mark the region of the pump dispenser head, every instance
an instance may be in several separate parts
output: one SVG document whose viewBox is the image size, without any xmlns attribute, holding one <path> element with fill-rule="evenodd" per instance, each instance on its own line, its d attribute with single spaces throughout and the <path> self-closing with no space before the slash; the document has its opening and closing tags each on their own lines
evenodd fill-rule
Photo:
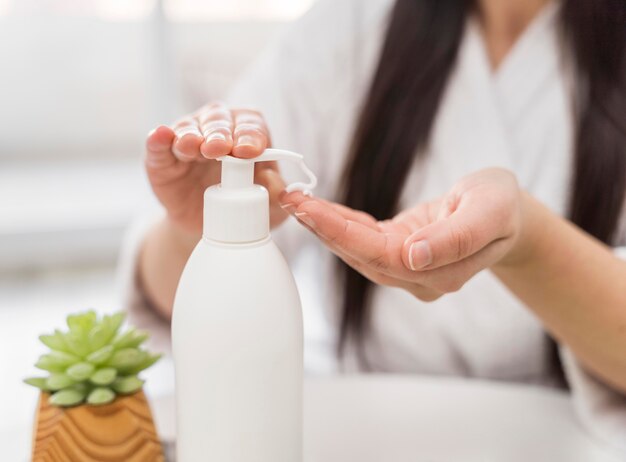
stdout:
<svg viewBox="0 0 626 462">
<path fill-rule="evenodd" d="M 254 184 L 254 169 L 256 162 L 270 161 L 289 160 L 296 162 L 307 176 L 309 181 L 306 183 L 298 182 L 290 184 L 286 189 L 288 193 L 299 189 L 305 194 L 310 194 L 317 183 L 316 177 L 306 166 L 302 155 L 288 151 L 276 149 L 267 149 L 259 156 L 252 159 L 243 159 L 230 156 L 224 156 L 216 159 L 222 163 L 221 184 L 207 188 L 204 197 L 204 213 L 203 238 L 224 243 L 249 243 L 264 239 L 269 235 L 269 197 L 266 189 L 259 185 Z"/>
</svg>

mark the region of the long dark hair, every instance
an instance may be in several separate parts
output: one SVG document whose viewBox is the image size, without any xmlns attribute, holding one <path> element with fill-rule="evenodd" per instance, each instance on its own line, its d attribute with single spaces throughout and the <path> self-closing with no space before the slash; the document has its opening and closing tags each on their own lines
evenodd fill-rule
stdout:
<svg viewBox="0 0 626 462">
<path fill-rule="evenodd" d="M 393 9 L 378 66 L 359 118 L 344 175 L 343 203 L 351 207 L 366 211 L 378 219 L 387 219 L 395 214 L 401 192 L 409 170 L 417 156 L 423 155 L 448 78 L 455 64 L 467 16 L 475 6 L 473 0 L 397 0 Z M 577 76 L 576 144 L 570 196 L 569 217 L 578 226 L 605 243 L 611 243 L 617 228 L 626 190 L 626 81 L 625 62 L 626 40 L 626 4 L 621 0 L 562 0 L 560 15 L 564 40 Z M 372 283 L 345 264 L 340 263 L 345 291 L 340 328 L 339 353 L 343 352 L 348 338 L 353 336 L 362 361 L 366 366 L 362 346 L 368 327 Z"/>
</svg>

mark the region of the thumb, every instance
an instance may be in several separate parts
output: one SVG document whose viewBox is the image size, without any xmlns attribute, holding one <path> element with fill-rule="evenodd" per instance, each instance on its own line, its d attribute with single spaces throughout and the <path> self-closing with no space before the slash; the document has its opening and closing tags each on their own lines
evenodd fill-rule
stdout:
<svg viewBox="0 0 626 462">
<path fill-rule="evenodd" d="M 409 236 L 404 243 L 402 253 L 402 259 L 405 266 L 412 271 L 429 270 L 450 264 L 464 259 L 479 251 L 493 241 L 506 236 L 500 234 L 504 226 L 500 223 L 485 219 L 484 213 L 474 207 L 464 207 L 456 210 L 449 216 L 425 226 Z"/>
</svg>

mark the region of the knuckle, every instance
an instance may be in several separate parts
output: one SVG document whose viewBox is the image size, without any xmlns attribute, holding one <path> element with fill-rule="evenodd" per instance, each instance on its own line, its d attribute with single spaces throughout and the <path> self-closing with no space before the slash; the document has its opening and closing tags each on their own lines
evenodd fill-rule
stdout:
<svg viewBox="0 0 626 462">
<path fill-rule="evenodd" d="M 229 107 L 225 103 L 221 101 L 213 101 L 203 105 L 197 109 L 195 113 L 196 115 L 206 113 L 212 111 L 224 111 L 224 110 L 228 111 Z"/>
<path fill-rule="evenodd" d="M 190 117 L 186 117 L 177 121 L 174 126 L 174 130 L 178 130 L 178 129 L 190 126 L 195 126 L 197 125 L 196 120 Z"/>
<path fill-rule="evenodd" d="M 350 222 L 346 221 L 341 229 L 333 233 L 331 233 L 327 236 L 327 240 L 333 245 L 337 247 L 342 250 L 345 250 L 344 240 L 344 236 L 346 236 L 349 230 Z"/>
<path fill-rule="evenodd" d="M 217 120 L 215 121 L 209 122 L 203 125 L 202 126 L 202 132 L 205 136 L 214 132 L 220 132 L 226 134 L 231 134 L 232 127 L 230 123 L 226 121 L 222 120 Z"/>
<path fill-rule="evenodd" d="M 468 226 L 462 225 L 457 225 L 451 232 L 450 239 L 454 260 L 456 261 L 460 260 L 466 256 L 469 255 L 473 246 L 473 235 L 471 230 Z"/>
<path fill-rule="evenodd" d="M 204 105 L 201 109 L 202 110 L 223 109 L 228 109 L 228 106 L 222 101 L 213 101 Z"/>
<path fill-rule="evenodd" d="M 186 135 L 190 134 L 195 135 L 200 135 L 200 132 L 197 126 L 193 125 L 187 125 L 177 128 L 175 131 L 177 137 L 181 138 Z"/>
<path fill-rule="evenodd" d="M 386 255 L 377 255 L 367 261 L 367 265 L 374 268 L 374 269 L 383 271 L 388 269 L 389 268 L 389 264 L 385 256 Z"/>
<path fill-rule="evenodd" d="M 240 122 L 252 121 L 259 122 L 263 122 L 263 115 L 258 110 L 252 109 L 238 109 L 234 110 L 235 114 L 235 119 L 237 122 L 242 121 Z"/>
<path fill-rule="evenodd" d="M 226 121 L 232 124 L 232 117 L 230 111 L 226 109 L 216 108 L 205 111 L 198 115 L 198 120 L 201 125 L 211 122 L 216 121 Z"/>
<path fill-rule="evenodd" d="M 390 264 L 387 256 L 389 245 L 389 236 L 386 234 L 384 234 L 384 242 L 382 252 L 376 255 L 368 261 L 368 265 L 372 266 L 378 270 L 384 271 L 389 269 Z"/>
<path fill-rule="evenodd" d="M 343 250 L 343 246 L 341 244 L 340 234 L 331 234 L 326 236 L 326 240 L 332 245 L 337 247 Z"/>
<path fill-rule="evenodd" d="M 248 134 L 261 135 L 265 135 L 263 128 L 259 124 L 253 123 L 237 123 L 236 128 L 235 126 L 234 134 L 237 136 L 244 134 L 250 135 Z"/>
</svg>

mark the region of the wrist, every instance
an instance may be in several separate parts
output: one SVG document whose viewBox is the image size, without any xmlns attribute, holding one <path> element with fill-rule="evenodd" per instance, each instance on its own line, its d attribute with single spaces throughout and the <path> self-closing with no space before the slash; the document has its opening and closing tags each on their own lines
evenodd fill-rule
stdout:
<svg viewBox="0 0 626 462">
<path fill-rule="evenodd" d="M 542 239 L 546 234 L 546 229 L 548 222 L 546 219 L 544 207 L 528 193 L 521 189 L 520 196 L 520 223 L 518 232 L 513 245 L 509 251 L 495 266 L 498 267 L 517 267 L 522 266 L 534 260 L 540 250 Z"/>
<path fill-rule="evenodd" d="M 162 232 L 174 245 L 177 248 L 185 255 L 189 255 L 202 237 L 202 233 L 200 232 L 191 231 L 179 225 L 166 216 L 160 224 Z"/>
</svg>

